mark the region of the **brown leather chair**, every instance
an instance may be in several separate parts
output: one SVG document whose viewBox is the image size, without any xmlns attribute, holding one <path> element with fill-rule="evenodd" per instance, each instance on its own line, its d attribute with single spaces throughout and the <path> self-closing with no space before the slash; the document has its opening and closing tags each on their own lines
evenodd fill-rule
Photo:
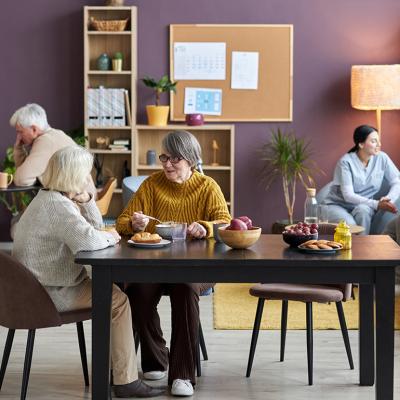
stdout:
<svg viewBox="0 0 400 400">
<path fill-rule="evenodd" d="M 82 309 L 65 312 L 58 312 L 54 304 L 44 288 L 29 270 L 11 256 L 0 251 L 0 325 L 9 329 L 0 370 L 0 391 L 2 385 L 16 329 L 28 329 L 28 335 L 20 400 L 26 399 L 36 329 L 59 326 L 69 323 L 77 323 L 78 338 L 85 384 L 89 387 L 89 381 L 84 333 L 82 321 L 91 319 L 91 308 Z"/>
<path fill-rule="evenodd" d="M 352 296 L 352 284 L 332 285 L 286 284 L 257 284 L 249 289 L 251 295 L 259 298 L 255 318 L 247 368 L 246 377 L 250 377 L 259 332 L 263 310 L 265 300 L 282 300 L 280 362 L 284 361 L 284 356 L 287 325 L 288 301 L 301 301 L 306 303 L 307 350 L 308 368 L 308 379 L 309 385 L 313 385 L 313 329 L 312 302 L 325 303 L 335 302 L 336 306 L 350 369 L 354 369 L 354 367 L 346 322 L 343 310 L 342 301 L 348 301 Z M 336 224 L 321 224 L 319 227 L 319 235 L 333 235 Z"/>
</svg>

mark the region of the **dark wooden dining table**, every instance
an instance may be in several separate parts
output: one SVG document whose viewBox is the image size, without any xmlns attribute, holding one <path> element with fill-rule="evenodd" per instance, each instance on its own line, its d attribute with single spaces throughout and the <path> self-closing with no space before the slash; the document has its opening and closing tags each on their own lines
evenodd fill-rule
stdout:
<svg viewBox="0 0 400 400">
<path fill-rule="evenodd" d="M 400 248 L 389 236 L 353 236 L 353 249 L 330 254 L 307 254 L 286 246 L 280 235 L 262 235 L 257 243 L 247 250 L 234 250 L 222 243 L 216 243 L 213 239 L 205 240 L 191 240 L 176 242 L 163 248 L 134 248 L 129 246 L 124 238 L 119 245 L 98 251 L 77 253 L 76 263 L 92 265 L 93 283 L 92 346 L 92 400 L 101 400 L 109 398 L 109 359 L 111 291 L 113 282 L 256 282 L 333 284 L 338 283 L 359 283 L 359 383 L 363 386 L 371 386 L 375 384 L 375 400 L 393 400 L 394 376 L 394 316 L 395 268 L 400 262 Z M 374 304 L 376 316 L 374 325 Z"/>
</svg>

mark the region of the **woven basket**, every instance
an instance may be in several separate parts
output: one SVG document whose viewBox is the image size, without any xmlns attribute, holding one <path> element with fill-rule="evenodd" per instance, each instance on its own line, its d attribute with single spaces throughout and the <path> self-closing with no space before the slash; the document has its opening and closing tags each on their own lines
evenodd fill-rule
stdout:
<svg viewBox="0 0 400 400">
<path fill-rule="evenodd" d="M 127 25 L 129 18 L 122 20 L 97 20 L 93 17 L 92 16 L 90 20 L 91 26 L 92 28 L 97 31 L 124 31 Z"/>
</svg>

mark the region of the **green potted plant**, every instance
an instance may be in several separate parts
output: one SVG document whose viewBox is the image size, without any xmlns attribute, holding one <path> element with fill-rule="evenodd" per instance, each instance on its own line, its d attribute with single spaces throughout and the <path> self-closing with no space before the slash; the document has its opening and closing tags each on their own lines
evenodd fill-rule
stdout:
<svg viewBox="0 0 400 400">
<path fill-rule="evenodd" d="M 121 72 L 122 71 L 123 61 L 123 53 L 121 52 L 116 52 L 113 57 L 112 60 L 112 65 L 113 71 Z"/>
<path fill-rule="evenodd" d="M 33 197 L 30 193 L 26 192 L 14 192 L 10 193 L 4 193 L 0 194 L 0 202 L 9 210 L 12 215 L 10 226 L 10 234 L 13 238 L 13 232 L 15 224 L 19 219 L 25 209 L 31 201 Z M 6 150 L 6 155 L 2 163 L 2 171 L 3 171 L 14 176 L 16 169 L 13 156 L 14 147 L 8 147 Z"/>
<path fill-rule="evenodd" d="M 84 133 L 84 128 L 83 124 L 78 127 L 70 129 L 65 131 L 65 133 L 69 136 L 79 145 L 85 147 L 86 142 L 88 139 L 87 135 L 85 138 Z"/>
<path fill-rule="evenodd" d="M 164 92 L 176 92 L 176 86 L 178 82 L 172 82 L 165 74 L 160 80 L 156 80 L 147 76 L 141 80 L 144 84 L 144 85 L 154 90 L 155 94 L 155 105 L 150 105 L 146 106 L 147 115 L 149 125 L 163 126 L 167 125 L 169 110 L 169 106 L 160 106 L 160 95 Z"/>
<path fill-rule="evenodd" d="M 281 176 L 284 199 L 287 210 L 289 224 L 293 224 L 293 213 L 296 196 L 296 187 L 298 180 L 306 188 L 311 187 L 315 187 L 314 175 L 323 172 L 311 158 L 310 142 L 295 136 L 294 132 L 284 132 L 280 128 L 272 131 L 271 139 L 262 146 L 261 151 L 261 159 L 263 163 L 262 178 L 267 190 L 274 180 L 279 176 Z"/>
</svg>

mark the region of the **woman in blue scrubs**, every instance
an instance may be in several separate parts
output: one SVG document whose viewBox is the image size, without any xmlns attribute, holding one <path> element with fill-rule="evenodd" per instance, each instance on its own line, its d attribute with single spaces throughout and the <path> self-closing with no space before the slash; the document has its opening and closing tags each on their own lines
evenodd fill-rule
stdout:
<svg viewBox="0 0 400 400">
<path fill-rule="evenodd" d="M 329 221 L 336 222 L 343 219 L 349 224 L 356 224 L 364 227 L 364 234 L 369 234 L 372 221 L 379 210 L 394 214 L 398 211 L 395 202 L 400 198 L 400 182 L 399 171 L 387 154 L 380 150 L 380 138 L 375 128 L 363 124 L 355 129 L 353 137 L 355 145 L 338 161 L 334 173 L 333 183 L 328 194 L 323 203 L 328 205 Z M 389 188 L 383 197 L 375 198 L 380 191 L 385 180 Z"/>
</svg>

